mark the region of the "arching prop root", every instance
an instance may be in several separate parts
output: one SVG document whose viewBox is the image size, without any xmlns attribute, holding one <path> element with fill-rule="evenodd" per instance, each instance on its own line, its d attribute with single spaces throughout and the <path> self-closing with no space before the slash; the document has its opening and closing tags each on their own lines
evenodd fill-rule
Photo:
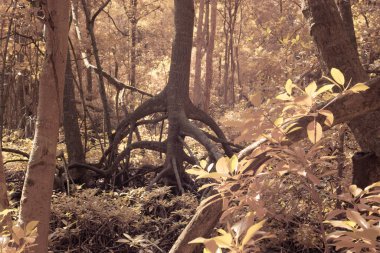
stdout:
<svg viewBox="0 0 380 253">
<path fill-rule="evenodd" d="M 218 146 L 220 144 L 225 154 L 231 156 L 233 152 L 240 150 L 239 147 L 228 142 L 223 132 L 215 121 L 208 115 L 196 107 L 188 100 L 183 104 L 177 107 L 173 110 L 168 104 L 166 97 L 167 89 L 146 101 L 132 113 L 128 115 L 120 122 L 112 139 L 112 142 L 105 151 L 97 166 L 93 166 L 77 164 L 70 165 L 69 168 L 79 167 L 86 168 L 109 180 L 113 177 L 126 173 L 130 164 L 131 152 L 136 149 L 150 150 L 166 154 L 165 162 L 161 170 L 150 183 L 150 188 L 155 183 L 162 181 L 177 186 L 179 192 L 183 192 L 185 187 L 189 183 L 189 178 L 184 171 L 184 162 L 193 165 L 198 163 L 197 159 L 185 141 L 186 137 L 192 138 L 204 147 L 207 151 L 211 159 L 215 161 L 224 156 Z M 133 135 L 137 133 L 139 127 L 152 124 L 164 123 L 168 119 L 169 125 L 166 140 L 162 140 L 161 135 L 159 141 L 150 141 L 142 140 L 134 142 Z M 195 120 L 202 123 L 215 134 L 211 134 L 206 131 L 200 129 L 190 120 Z M 120 152 L 120 146 L 126 139 L 126 147 Z M 146 119 L 146 116 L 156 115 L 153 119 Z M 124 182 L 129 180 L 121 180 Z"/>
</svg>

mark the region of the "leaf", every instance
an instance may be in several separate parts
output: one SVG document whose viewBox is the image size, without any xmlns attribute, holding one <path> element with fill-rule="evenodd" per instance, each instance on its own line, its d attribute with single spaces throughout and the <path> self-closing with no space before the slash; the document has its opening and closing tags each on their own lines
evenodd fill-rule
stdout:
<svg viewBox="0 0 380 253">
<path fill-rule="evenodd" d="M 228 233 L 224 234 L 223 235 L 211 238 L 211 239 L 215 241 L 218 246 L 218 247 L 223 248 L 230 248 L 233 240 L 232 235 Z"/>
<path fill-rule="evenodd" d="M 25 230 L 26 234 L 28 234 L 29 235 L 37 226 L 39 222 L 37 221 L 30 221 L 26 226 Z"/>
<path fill-rule="evenodd" d="M 311 82 L 305 89 L 306 94 L 307 94 L 312 97 L 314 96 L 312 95 L 316 92 L 317 88 L 317 85 L 315 81 Z"/>
<path fill-rule="evenodd" d="M 318 122 L 314 121 L 313 121 L 309 123 L 307 127 L 307 134 L 310 141 L 314 144 L 318 142 L 322 137 L 323 136 L 322 127 Z"/>
<path fill-rule="evenodd" d="M 293 84 L 291 79 L 288 79 L 285 85 L 285 89 L 288 95 L 291 95 L 292 93 Z"/>
<path fill-rule="evenodd" d="M 339 69 L 333 68 L 332 67 L 330 74 L 331 72 L 331 75 L 336 82 L 342 86 L 344 85 L 345 81 L 344 75 L 343 74 Z"/>
<path fill-rule="evenodd" d="M 321 88 L 317 90 L 316 94 L 315 94 L 316 96 L 328 91 L 332 91 L 330 90 L 336 85 L 332 84 L 329 84 L 331 85 L 325 85 L 321 87 Z"/>
<path fill-rule="evenodd" d="M 207 165 L 207 161 L 205 160 L 201 160 L 200 163 L 200 167 L 204 169 L 205 169 Z"/>
<path fill-rule="evenodd" d="M 214 179 L 218 181 L 219 181 L 229 175 L 227 174 L 215 172 L 211 172 L 213 173 L 207 173 L 203 175 L 200 175 L 196 178 L 198 179 L 207 178 Z"/>
<path fill-rule="evenodd" d="M 187 243 L 190 244 L 196 244 L 200 243 L 203 244 L 207 239 L 208 241 L 208 239 L 201 237 L 199 237 Z"/>
<path fill-rule="evenodd" d="M 219 159 L 216 164 L 216 170 L 218 173 L 227 174 L 229 173 L 229 158 L 227 157 L 223 157 Z"/>
<path fill-rule="evenodd" d="M 347 218 L 356 223 L 362 228 L 367 229 L 369 228 L 369 224 L 367 222 L 361 215 L 359 212 L 351 210 L 347 210 L 346 212 Z"/>
<path fill-rule="evenodd" d="M 259 92 L 258 92 L 254 94 L 249 97 L 250 102 L 256 107 L 259 107 L 261 105 L 262 97 L 261 93 Z"/>
<path fill-rule="evenodd" d="M 276 99 L 284 101 L 287 101 L 292 99 L 293 98 L 286 93 L 281 93 L 283 94 L 278 94 L 280 95 L 276 96 Z"/>
<path fill-rule="evenodd" d="M 236 172 L 237 172 L 238 168 L 238 157 L 235 155 L 233 155 L 230 159 L 230 161 L 229 166 L 230 164 L 229 170 L 230 168 L 229 172 L 232 174 Z"/>
<path fill-rule="evenodd" d="M 324 122 L 324 124 L 330 127 L 331 127 L 334 121 L 334 116 L 332 112 L 328 110 L 320 110 L 318 113 L 323 115 L 327 117 L 326 118 Z"/>
<path fill-rule="evenodd" d="M 366 90 L 369 89 L 369 86 L 368 86 L 363 83 L 359 83 L 357 84 L 348 90 L 355 92 L 353 93 L 358 93 Z"/>
<path fill-rule="evenodd" d="M 282 117 L 277 118 L 274 122 L 274 125 L 278 127 L 282 125 L 284 121 L 284 118 Z"/>
<path fill-rule="evenodd" d="M 355 185 L 350 185 L 349 188 L 349 190 L 351 193 L 355 198 L 359 196 L 363 191 L 363 190 Z"/>
<path fill-rule="evenodd" d="M 199 176 L 204 175 L 209 173 L 205 171 L 204 170 L 199 168 L 200 167 L 194 166 L 193 168 L 189 169 L 186 170 L 187 173 L 193 175 Z"/>
<path fill-rule="evenodd" d="M 334 227 L 342 228 L 352 231 L 354 226 L 356 225 L 356 223 L 348 221 L 332 220 L 328 220 L 330 221 L 324 221 L 324 223 L 326 223 L 330 224 Z"/>
<path fill-rule="evenodd" d="M 248 243 L 258 230 L 260 230 L 263 226 L 266 221 L 266 219 L 265 219 L 260 222 L 253 225 L 248 229 L 245 236 L 242 241 L 242 244 L 241 244 L 243 247 Z"/>
</svg>

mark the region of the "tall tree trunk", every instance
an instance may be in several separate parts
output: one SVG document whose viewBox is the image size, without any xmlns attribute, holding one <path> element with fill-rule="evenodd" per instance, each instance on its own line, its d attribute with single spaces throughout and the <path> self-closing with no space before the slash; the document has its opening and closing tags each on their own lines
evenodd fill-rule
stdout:
<svg viewBox="0 0 380 253">
<path fill-rule="evenodd" d="M 130 17 L 131 31 L 131 43 L 130 58 L 131 62 L 130 71 L 131 71 L 130 76 L 130 85 L 134 87 L 136 87 L 136 66 L 137 56 L 136 52 L 137 38 L 137 21 L 138 23 L 137 14 L 137 0 L 131 0 L 131 2 L 132 16 Z"/>
<path fill-rule="evenodd" d="M 7 191 L 7 187 L 5 175 L 5 169 L 3 164 L 2 151 L 1 146 L 0 148 L 0 212 L 8 208 L 9 208 L 9 204 Z M 0 222 L 0 228 L 3 228 L 4 226 L 8 226 L 9 229 L 11 224 L 11 217 L 8 215 L 6 215 Z"/>
<path fill-rule="evenodd" d="M 13 21 L 13 17 L 16 7 L 15 9 L 16 1 L 13 5 L 11 15 L 9 19 L 9 21 L 7 33 L 5 39 L 5 43 L 4 50 L 2 56 L 2 69 L 0 79 L 0 147 L 2 146 L 3 132 L 4 122 L 5 106 L 5 102 L 6 98 L 5 95 L 5 83 L 6 75 L 7 63 L 8 47 L 10 39 L 12 32 Z"/>
<path fill-rule="evenodd" d="M 68 155 L 68 160 L 69 164 L 77 162 L 80 163 L 85 163 L 85 155 L 82 143 L 81 138 L 80 130 L 78 122 L 78 112 L 76 106 L 75 100 L 75 96 L 73 80 L 73 74 L 70 53 L 68 50 L 67 55 L 66 69 L 65 76 L 65 82 L 63 102 L 63 125 L 65 137 L 65 141 Z M 87 171 L 83 168 L 75 168 L 70 171 L 70 175 L 74 181 L 78 181 L 82 182 L 82 178 L 83 180 Z"/>
<path fill-rule="evenodd" d="M 356 51 L 357 49 L 357 43 L 355 34 L 353 18 L 351 6 L 351 1 L 349 0 L 337 0 L 337 3 L 342 20 L 347 33 L 350 38 L 352 46 L 353 45 L 355 49 Z"/>
<path fill-rule="evenodd" d="M 37 227 L 38 233 L 36 243 L 31 250 L 35 252 L 47 252 L 48 248 L 48 241 L 51 199 L 53 187 L 53 183 L 56 161 L 56 151 L 60 120 L 62 113 L 64 85 L 69 24 L 69 15 L 70 7 L 69 0 L 45 0 L 42 5 L 46 22 L 46 44 L 45 61 L 40 78 L 39 93 L 39 100 L 37 112 L 37 117 L 36 132 L 33 143 L 33 146 L 27 170 L 21 199 L 19 221 L 21 225 L 27 224 L 31 221 L 40 221 Z"/>
<path fill-rule="evenodd" d="M 230 67 L 229 66 L 230 61 L 229 46 L 229 27 L 227 19 L 227 5 L 228 1 L 226 0 L 225 0 L 224 13 L 224 37 L 225 41 L 224 56 L 224 66 L 223 85 L 223 92 L 224 104 L 228 104 L 228 89 L 229 71 Z"/>
<path fill-rule="evenodd" d="M 338 10 L 337 6 L 333 0 L 304 0 L 303 12 L 309 23 L 311 34 L 318 49 L 323 67 L 326 73 L 333 67 L 337 68 L 343 71 L 348 82 L 350 79 L 352 84 L 367 81 L 369 78 L 366 72 L 360 62 L 358 53 L 352 43 L 352 39 L 347 32 L 347 28 L 345 27 Z M 365 152 L 373 152 L 380 158 L 380 111 L 376 111 L 363 116 L 357 117 L 348 124 L 361 148 Z M 372 182 L 376 181 L 380 179 L 380 166 L 377 166 L 377 172 L 372 175 Z"/>
<path fill-rule="evenodd" d="M 84 12 L 86 20 L 86 27 L 91 39 L 91 43 L 96 64 L 97 69 L 99 70 L 98 75 L 99 79 L 98 86 L 99 92 L 103 107 L 104 127 L 106 135 L 107 134 L 109 142 L 111 142 L 112 130 L 110 115 L 110 111 L 106 92 L 105 87 L 102 71 L 102 66 L 100 61 L 98 48 L 94 32 L 94 24 L 95 20 L 92 20 L 90 16 L 90 12 L 88 8 L 87 4 L 85 0 L 81 0 L 82 5 Z"/>
<path fill-rule="evenodd" d="M 208 112 L 210 105 L 211 95 L 211 91 L 213 79 L 213 62 L 214 48 L 215 42 L 216 26 L 217 18 L 216 20 L 217 12 L 217 0 L 210 0 L 211 6 L 210 28 L 210 30 L 207 49 L 206 62 L 205 84 L 205 96 L 204 109 L 207 113 Z"/>
<path fill-rule="evenodd" d="M 200 108 L 202 107 L 202 84 L 201 82 L 202 68 L 201 69 L 203 54 L 202 52 L 204 44 L 203 28 L 204 8 L 205 10 L 204 0 L 200 0 L 197 25 L 196 42 L 196 48 L 195 69 L 194 82 L 193 97 L 193 101 L 194 105 Z"/>
<path fill-rule="evenodd" d="M 93 98 L 93 84 L 92 73 L 92 69 L 90 68 L 86 68 L 86 85 L 87 97 L 86 95 L 87 100 L 91 101 Z M 85 50 L 87 50 L 86 55 L 88 55 L 90 58 L 91 53 L 92 52 L 88 49 Z"/>
</svg>

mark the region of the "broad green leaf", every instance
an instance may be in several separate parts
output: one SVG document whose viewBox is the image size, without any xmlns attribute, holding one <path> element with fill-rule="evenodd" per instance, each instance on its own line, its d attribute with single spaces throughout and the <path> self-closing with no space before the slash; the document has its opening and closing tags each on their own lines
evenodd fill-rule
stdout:
<svg viewBox="0 0 380 253">
<path fill-rule="evenodd" d="M 309 123 L 307 127 L 307 134 L 310 141 L 314 144 L 316 143 L 322 138 L 323 134 L 321 125 L 317 122 L 315 121 L 313 121 Z"/>
<path fill-rule="evenodd" d="M 248 243 L 258 230 L 260 230 L 263 226 L 266 221 L 266 219 L 265 219 L 261 221 L 260 222 L 253 225 L 247 230 L 246 234 L 243 239 L 242 242 L 242 247 L 243 247 Z"/>
<path fill-rule="evenodd" d="M 345 79 L 343 74 L 339 69 L 333 68 L 332 68 L 330 73 L 333 78 L 339 85 L 343 86 L 345 82 Z"/>
<path fill-rule="evenodd" d="M 330 127 L 331 127 L 334 121 L 334 116 L 332 112 L 328 110 L 321 110 L 320 109 L 319 114 L 325 115 L 323 116 L 326 116 L 326 118 L 324 122 L 324 124 Z"/>
<path fill-rule="evenodd" d="M 357 84 L 348 90 L 355 92 L 353 93 L 358 93 L 366 90 L 369 89 L 369 86 L 368 86 L 363 83 L 359 83 Z"/>
<path fill-rule="evenodd" d="M 312 95 L 316 92 L 317 88 L 317 85 L 315 81 L 311 82 L 305 89 L 306 94 L 307 94 L 312 97 L 314 96 Z"/>
</svg>

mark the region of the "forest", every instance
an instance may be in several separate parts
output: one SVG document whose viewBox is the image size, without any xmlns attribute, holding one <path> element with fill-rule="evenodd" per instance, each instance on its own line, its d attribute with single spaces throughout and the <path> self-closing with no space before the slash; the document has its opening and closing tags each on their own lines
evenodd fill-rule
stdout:
<svg viewBox="0 0 380 253">
<path fill-rule="evenodd" d="M 107 253 L 226 253 L 289 253 L 380 252 L 380 2 L 376 0 L 69 0 L 1 0 L 0 5 L 0 253 Z"/>
</svg>

